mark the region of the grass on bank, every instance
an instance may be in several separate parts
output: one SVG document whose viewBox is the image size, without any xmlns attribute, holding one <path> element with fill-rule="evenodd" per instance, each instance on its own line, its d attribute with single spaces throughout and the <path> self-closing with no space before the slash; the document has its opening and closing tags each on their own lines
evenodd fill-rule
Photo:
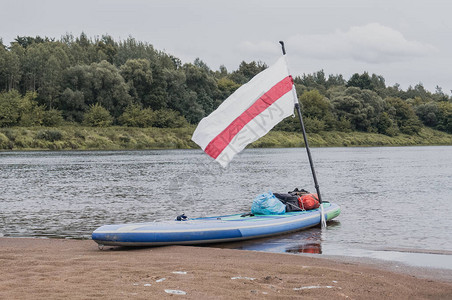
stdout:
<svg viewBox="0 0 452 300">
<path fill-rule="evenodd" d="M 180 128 L 151 128 L 111 127 L 103 128 L 95 127 L 65 126 L 63 127 L 17 127 L 0 129 L 0 150 L 117 150 L 148 149 L 190 149 L 199 147 L 191 139 L 195 126 Z M 308 134 L 309 146 L 319 147 L 366 146 L 401 146 L 424 145 L 452 145 L 452 135 L 424 127 L 418 135 L 400 135 L 393 137 L 373 133 L 353 132 L 348 133 L 334 131 Z M 302 134 L 282 131 L 272 131 L 249 146 L 255 148 L 268 148 L 299 147 L 304 145 Z"/>
<path fill-rule="evenodd" d="M 173 129 L 151 128 L 111 127 L 104 128 L 94 127 L 65 126 L 56 128 L 48 127 L 29 127 L 25 128 L 21 127 L 7 128 L 0 129 L 0 150 L 117 150 L 140 149 L 189 149 L 197 146 L 190 140 L 194 128 L 179 128 Z"/>
</svg>

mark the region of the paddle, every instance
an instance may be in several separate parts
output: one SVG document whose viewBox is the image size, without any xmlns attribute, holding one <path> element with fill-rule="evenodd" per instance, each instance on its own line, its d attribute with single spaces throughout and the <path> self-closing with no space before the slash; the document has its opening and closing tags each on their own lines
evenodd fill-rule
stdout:
<svg viewBox="0 0 452 300">
<path fill-rule="evenodd" d="M 321 226 L 322 228 L 326 228 L 326 220 L 325 218 L 323 204 L 317 179 L 314 167 L 314 165 L 308 143 L 307 136 L 300 107 L 299 103 L 298 102 L 298 97 L 296 93 L 295 87 L 293 87 L 292 91 L 294 94 L 295 99 L 297 99 L 295 106 L 302 130 L 305 145 L 313 177 L 315 186 L 320 204 L 321 216 Z M 285 46 L 283 41 L 279 41 L 280 45 L 281 43 L 282 51 L 284 56 L 286 55 Z"/>
</svg>

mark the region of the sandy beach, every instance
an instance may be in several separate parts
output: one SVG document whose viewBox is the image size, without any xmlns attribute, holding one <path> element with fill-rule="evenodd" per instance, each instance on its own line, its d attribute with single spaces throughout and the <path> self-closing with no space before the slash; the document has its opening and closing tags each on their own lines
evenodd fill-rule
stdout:
<svg viewBox="0 0 452 300">
<path fill-rule="evenodd" d="M 394 272 L 384 268 L 359 262 L 354 262 L 295 255 L 266 253 L 250 251 L 201 247 L 177 246 L 138 249 L 106 247 L 101 251 L 92 240 L 70 240 L 19 238 L 0 238 L 0 268 L 2 276 L 0 283 L 0 299 L 92 299 L 101 297 L 107 299 L 154 299 L 169 298 L 194 299 L 251 299 L 255 298 L 274 299 L 326 299 L 452 299 L 452 281 L 441 278 L 423 278 L 412 273 Z"/>
</svg>

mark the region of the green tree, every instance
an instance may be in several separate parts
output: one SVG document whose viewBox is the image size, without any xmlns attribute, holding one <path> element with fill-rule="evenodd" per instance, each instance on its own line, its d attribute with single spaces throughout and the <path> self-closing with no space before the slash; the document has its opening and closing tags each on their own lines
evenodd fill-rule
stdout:
<svg viewBox="0 0 452 300">
<path fill-rule="evenodd" d="M 432 94 L 425 89 L 422 83 L 418 83 L 415 87 L 409 86 L 406 92 L 401 92 L 399 97 L 403 100 L 418 98 L 425 102 L 428 102 L 432 100 Z"/>
<path fill-rule="evenodd" d="M 326 82 L 326 88 L 328 89 L 335 86 L 344 86 L 346 85 L 346 81 L 345 80 L 341 74 L 334 75 L 330 74 Z"/>
<path fill-rule="evenodd" d="M 127 60 L 132 59 L 145 59 L 151 61 L 157 61 L 157 51 L 153 47 L 153 46 L 146 43 L 141 42 L 137 41 L 132 37 L 128 37 L 125 41 L 119 41 L 117 44 L 117 52 L 114 58 L 114 64 L 119 67 L 125 64 Z"/>
<path fill-rule="evenodd" d="M 217 85 L 221 95 L 220 97 L 224 100 L 230 96 L 233 93 L 240 87 L 240 84 L 237 83 L 230 79 L 226 77 L 222 77 L 217 81 Z"/>
<path fill-rule="evenodd" d="M 383 101 L 388 105 L 389 109 L 387 109 L 388 113 L 395 122 L 397 126 L 402 133 L 409 134 L 415 134 L 419 132 L 421 128 L 421 123 L 416 115 L 414 110 L 412 106 L 405 101 L 399 98 L 387 98 Z"/>
<path fill-rule="evenodd" d="M 8 92 L 0 93 L 0 127 L 8 127 L 17 125 L 20 117 L 20 94 L 15 90 Z"/>
<path fill-rule="evenodd" d="M 23 98 L 16 89 L 8 92 L 0 93 L 0 127 L 23 126 L 38 126 L 42 124 L 45 110 L 43 106 L 41 106 L 35 101 L 36 93 L 29 92 Z"/>
<path fill-rule="evenodd" d="M 110 114 L 108 110 L 104 108 L 98 103 L 91 105 L 90 106 L 88 110 L 84 115 L 84 119 L 83 121 L 84 125 L 88 126 L 97 127 L 107 127 L 111 125 L 113 121 L 113 117 Z"/>
<path fill-rule="evenodd" d="M 305 87 L 304 90 L 310 91 L 311 90 L 316 90 L 320 92 L 321 94 L 325 94 L 325 92 L 327 88 L 327 80 L 325 76 L 325 74 L 323 70 L 319 71 L 318 71 L 311 74 L 303 74 L 303 76 L 299 77 L 300 76 L 295 77 L 294 82 Z M 331 84 L 333 84 L 334 79 L 332 77 L 330 83 Z"/>
<path fill-rule="evenodd" d="M 131 98 L 128 92 L 128 88 L 117 68 L 106 61 L 92 64 L 90 67 L 92 75 L 91 84 L 92 93 L 94 96 L 93 102 L 98 103 L 108 110 L 114 117 L 118 117 L 131 102 Z"/>
<path fill-rule="evenodd" d="M 384 112 L 379 116 L 378 121 L 376 127 L 377 127 L 378 133 L 384 134 L 389 136 L 393 136 L 397 135 L 398 131 L 398 127 L 394 126 L 394 122 L 393 120 L 387 112 Z"/>
<path fill-rule="evenodd" d="M 357 87 L 361 89 L 365 89 L 372 90 L 372 82 L 370 77 L 368 73 L 366 72 L 365 72 L 361 75 L 357 73 L 353 74 L 346 84 L 347 87 Z"/>
<path fill-rule="evenodd" d="M 18 125 L 26 127 L 33 126 L 38 126 L 42 125 L 42 121 L 44 116 L 44 110 L 45 112 L 44 106 L 40 106 L 35 100 L 37 94 L 35 93 L 28 92 L 24 97 L 20 99 L 19 106 L 20 116 Z"/>
<path fill-rule="evenodd" d="M 79 122 L 79 123 L 83 121 L 83 114 L 88 107 L 84 100 L 84 96 L 83 92 L 79 91 L 78 90 L 74 91 L 67 87 L 60 97 L 60 107 L 63 112 L 63 115 L 66 120 L 71 121 Z"/>
<path fill-rule="evenodd" d="M 438 122 L 437 129 L 450 133 L 452 133 L 452 103 L 450 102 L 441 102 L 439 103 L 438 104 L 438 110 L 439 108 L 438 115 Z"/>
<path fill-rule="evenodd" d="M 208 73 L 206 69 L 198 67 L 194 65 L 190 64 L 183 65 L 183 68 L 185 73 L 186 81 L 185 81 L 188 89 L 196 93 L 196 101 L 202 108 L 205 114 L 209 114 L 213 111 L 220 94 L 218 88 L 216 81 L 212 75 Z M 197 123 L 200 119 L 196 120 Z"/>
<path fill-rule="evenodd" d="M 88 109 L 89 105 L 95 103 L 95 95 L 92 86 L 92 79 L 93 75 L 90 66 L 86 65 L 79 65 L 67 69 L 64 73 L 63 82 L 62 86 L 64 90 L 60 97 L 59 107 L 63 112 L 63 116 L 70 121 L 82 122 L 84 112 Z"/>
<path fill-rule="evenodd" d="M 68 69 L 65 73 L 64 85 L 66 87 L 61 98 L 62 109 L 70 111 L 70 116 L 74 116 L 75 120 L 79 120 L 78 114 L 84 112 L 88 106 L 97 103 L 106 109 L 115 117 L 119 117 L 127 106 L 131 103 L 131 97 L 128 93 L 128 87 L 123 78 L 119 73 L 117 68 L 106 61 L 98 63 L 94 63 L 89 66 L 76 66 Z"/>
<path fill-rule="evenodd" d="M 64 62 L 57 58 L 57 56 L 53 54 L 51 55 L 45 65 L 45 67 L 39 90 L 39 95 L 41 99 L 41 103 L 47 104 L 45 105 L 50 108 L 54 108 L 61 92 L 61 82 L 63 74 L 64 65 L 68 65 L 67 64 L 68 59 L 64 52 L 60 54 L 67 60 Z"/>
<path fill-rule="evenodd" d="M 197 101 L 197 93 L 189 89 L 186 83 L 186 75 L 183 69 L 179 69 L 175 70 L 165 69 L 164 72 L 164 76 L 166 80 L 166 90 L 168 102 L 168 107 L 173 110 L 178 111 L 185 119 L 191 123 L 197 123 L 203 117 L 205 113 L 201 105 Z"/>
<path fill-rule="evenodd" d="M 142 128 L 147 127 L 151 127 L 155 123 L 156 117 L 156 113 L 150 108 L 146 108 L 144 109 L 140 106 L 136 104 L 131 104 L 133 105 L 128 106 L 123 113 L 118 119 L 119 124 L 130 127 L 140 127 Z"/>
<path fill-rule="evenodd" d="M 337 120 L 336 125 L 336 130 L 344 132 L 348 132 L 352 131 L 352 126 L 353 128 L 351 121 L 344 116 L 342 116 Z"/>
<path fill-rule="evenodd" d="M 3 47 L 0 47 L 0 90 L 3 89 L 7 91 L 10 91 L 14 89 L 18 89 L 20 80 L 22 75 L 20 65 L 20 58 L 18 54 L 14 51 L 9 51 Z"/>
<path fill-rule="evenodd" d="M 434 127 L 438 124 L 438 120 L 439 108 L 437 103 L 435 102 L 427 102 L 429 103 L 422 104 L 416 107 L 416 113 L 420 120 L 427 126 Z"/>
<path fill-rule="evenodd" d="M 449 97 L 443 92 L 441 87 L 437 85 L 435 89 L 435 93 L 432 96 L 435 101 L 448 101 L 449 99 Z"/>
<path fill-rule="evenodd" d="M 23 72 L 24 80 L 24 90 L 33 92 L 37 91 L 40 85 L 40 79 L 44 73 L 45 66 L 49 53 L 43 44 L 32 44 L 26 48 L 22 63 Z"/>
<path fill-rule="evenodd" d="M 70 66 L 83 65 L 92 63 L 89 58 L 88 53 L 89 53 L 88 49 L 92 47 L 90 42 L 84 33 L 82 32 L 80 38 L 76 38 L 71 34 L 67 34 L 61 37 L 61 43 L 66 46 L 65 49 L 66 54 L 70 62 Z"/>
<path fill-rule="evenodd" d="M 152 84 L 149 92 L 149 96 L 142 100 L 146 102 L 142 103 L 144 107 L 150 107 L 155 110 L 168 107 L 167 81 L 165 75 L 165 71 L 168 70 L 165 66 L 165 64 L 158 60 L 153 60 L 155 61 L 151 61 L 152 79 Z M 171 70 L 174 68 L 168 68 Z"/>
<path fill-rule="evenodd" d="M 252 78 L 267 68 L 267 66 L 265 63 L 252 61 L 253 62 L 247 63 L 244 61 L 242 61 L 238 69 L 231 74 L 230 77 L 234 82 L 241 84 L 243 84 L 247 82 Z"/>
<path fill-rule="evenodd" d="M 20 45 L 21 47 L 26 48 L 32 45 L 37 44 L 41 44 L 45 43 L 54 42 L 55 40 L 54 38 L 50 38 L 46 37 L 43 38 L 39 36 L 34 37 L 28 36 L 17 36 L 14 42 Z"/>
<path fill-rule="evenodd" d="M 304 116 L 312 120 L 316 120 L 322 123 L 322 129 L 334 129 L 335 123 L 335 118 L 332 112 L 332 107 L 330 101 L 317 90 L 312 90 L 306 92 L 301 95 L 299 99 L 302 105 L 302 111 Z"/>
<path fill-rule="evenodd" d="M 154 127 L 167 128 L 175 128 L 184 127 L 188 125 L 187 122 L 184 117 L 179 114 L 178 112 L 168 109 L 163 109 L 155 111 L 156 116 L 155 120 L 153 124 Z"/>
<path fill-rule="evenodd" d="M 128 85 L 129 87 L 129 94 L 131 95 L 134 102 L 141 104 L 150 102 L 150 96 L 152 88 L 152 80 L 153 82 L 152 71 L 149 60 L 143 59 L 130 59 L 132 60 L 127 60 L 125 64 L 120 67 L 120 74 Z"/>
<path fill-rule="evenodd" d="M 373 90 L 384 89 L 386 88 L 385 80 L 383 76 L 374 74 L 372 74 L 371 79 L 371 83 Z"/>
<path fill-rule="evenodd" d="M 361 131 L 376 132 L 377 130 L 378 117 L 384 110 L 384 103 L 380 96 L 374 92 L 369 90 L 365 90 L 355 87 L 350 87 L 343 91 L 339 90 L 331 94 L 331 100 L 335 113 L 339 119 L 344 118 L 350 121 L 353 129 Z"/>
<path fill-rule="evenodd" d="M 116 43 L 111 36 L 107 35 L 103 35 L 102 38 L 97 40 L 95 46 L 98 53 L 98 55 L 99 59 L 108 61 L 109 63 L 113 64 L 114 60 L 114 58 L 118 50 L 117 49 L 117 45 Z"/>
<path fill-rule="evenodd" d="M 42 124 L 44 126 L 52 127 L 53 126 L 61 126 L 64 122 L 63 116 L 61 111 L 56 109 L 51 109 L 44 111 L 43 115 Z"/>
<path fill-rule="evenodd" d="M 325 130 L 325 122 L 316 118 L 306 117 L 308 118 L 304 118 L 304 122 L 306 131 L 310 133 L 318 133 Z"/>
</svg>

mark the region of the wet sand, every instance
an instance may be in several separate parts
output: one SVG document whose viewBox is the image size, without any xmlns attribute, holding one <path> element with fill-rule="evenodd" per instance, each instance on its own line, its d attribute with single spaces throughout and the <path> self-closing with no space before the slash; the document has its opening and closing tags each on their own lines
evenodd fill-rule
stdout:
<svg viewBox="0 0 452 300">
<path fill-rule="evenodd" d="M 397 272 L 391 271 L 388 265 L 381 267 L 377 264 L 368 264 L 359 260 L 326 259 L 317 257 L 201 247 L 176 246 L 139 249 L 107 247 L 102 251 L 98 249 L 97 244 L 90 240 L 65 240 L 18 238 L 0 238 L 0 299 L 91 299 L 101 297 L 108 299 L 154 299 L 169 298 L 194 299 L 251 299 L 255 298 L 274 299 L 326 299 L 452 299 L 452 281 L 439 274 L 435 276 L 435 270 L 426 270 L 428 277 L 422 276 L 422 272 L 413 272 L 402 269 Z"/>
</svg>

